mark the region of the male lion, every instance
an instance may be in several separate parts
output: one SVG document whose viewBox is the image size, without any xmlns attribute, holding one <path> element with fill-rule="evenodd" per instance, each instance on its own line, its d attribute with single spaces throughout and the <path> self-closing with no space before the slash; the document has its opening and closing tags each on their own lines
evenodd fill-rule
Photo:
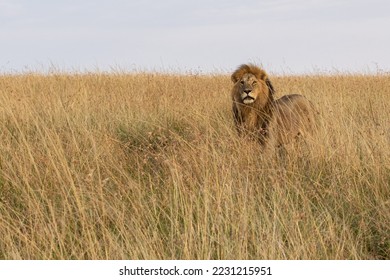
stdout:
<svg viewBox="0 0 390 280">
<path fill-rule="evenodd" d="M 314 109 L 312 105 L 306 98 L 301 95 L 296 94 L 286 95 L 274 101 L 274 88 L 265 71 L 254 65 L 248 64 L 241 65 L 232 75 L 231 78 L 234 84 L 232 91 L 234 122 L 240 135 L 247 135 L 258 140 L 263 145 L 269 142 L 277 146 L 282 146 L 290 142 L 298 136 L 312 131 L 314 127 Z"/>
</svg>

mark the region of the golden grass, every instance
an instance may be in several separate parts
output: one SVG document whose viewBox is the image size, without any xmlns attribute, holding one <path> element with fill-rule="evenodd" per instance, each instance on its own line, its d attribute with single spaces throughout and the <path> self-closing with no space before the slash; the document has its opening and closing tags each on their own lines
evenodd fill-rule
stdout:
<svg viewBox="0 0 390 280">
<path fill-rule="evenodd" d="M 278 95 L 293 92 L 302 93 L 310 99 L 320 111 L 318 135 L 309 143 L 291 148 L 285 156 L 262 154 L 257 144 L 245 141 L 237 136 L 232 120 L 230 94 L 231 84 L 228 76 L 220 75 L 215 76 L 144 74 L 104 74 L 66 75 L 62 74 L 42 75 L 32 74 L 0 76 L 0 259 L 390 259 L 390 77 L 385 75 L 284 76 L 272 79 Z"/>
</svg>

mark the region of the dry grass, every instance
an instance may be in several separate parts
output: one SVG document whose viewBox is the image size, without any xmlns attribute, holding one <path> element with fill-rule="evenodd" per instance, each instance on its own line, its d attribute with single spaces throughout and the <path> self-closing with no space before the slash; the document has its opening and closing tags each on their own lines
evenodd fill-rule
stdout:
<svg viewBox="0 0 390 280">
<path fill-rule="evenodd" d="M 231 83 L 228 76 L 179 76 L 156 74 L 114 74 L 62 75 L 0 75 L 0 259 L 390 259 L 390 76 L 353 75 L 278 77 L 272 79 L 279 95 L 290 92 L 300 92 L 312 100 L 320 111 L 318 135 L 308 144 L 293 148 L 283 157 L 261 154 L 257 144 L 244 141 L 237 136 L 232 121 L 230 94 Z"/>
</svg>

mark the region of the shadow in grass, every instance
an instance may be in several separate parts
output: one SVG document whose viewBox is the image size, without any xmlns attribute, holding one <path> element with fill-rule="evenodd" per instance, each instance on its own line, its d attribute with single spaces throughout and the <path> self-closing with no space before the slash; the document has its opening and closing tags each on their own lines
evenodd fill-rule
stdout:
<svg viewBox="0 0 390 280">
<path fill-rule="evenodd" d="M 151 182 L 160 185 L 164 183 L 169 175 L 169 171 L 166 162 L 167 158 L 178 152 L 183 144 L 193 141 L 194 137 L 193 131 L 190 125 L 184 121 L 176 120 L 170 120 L 163 124 L 158 121 L 140 121 L 129 126 L 124 125 L 120 125 L 117 130 L 118 138 L 125 148 L 129 162 L 129 172 L 133 178 L 146 182 Z"/>
</svg>

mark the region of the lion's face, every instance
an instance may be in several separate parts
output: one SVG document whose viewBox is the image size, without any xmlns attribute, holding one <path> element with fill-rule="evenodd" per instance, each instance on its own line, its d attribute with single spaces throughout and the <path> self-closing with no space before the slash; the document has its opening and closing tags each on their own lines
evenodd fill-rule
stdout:
<svg viewBox="0 0 390 280">
<path fill-rule="evenodd" d="M 242 103 L 246 104 L 250 104 L 254 102 L 258 98 L 260 94 L 264 92 L 262 89 L 263 86 L 267 86 L 263 82 L 257 79 L 256 76 L 250 73 L 245 73 L 241 78 L 237 83 L 238 83 L 238 92 L 240 96 L 241 100 Z"/>
<path fill-rule="evenodd" d="M 234 85 L 232 92 L 233 101 L 237 104 L 243 104 L 253 106 L 259 109 L 263 107 L 268 103 L 273 101 L 273 97 L 274 91 L 273 87 L 265 72 L 261 69 L 251 64 L 247 65 L 242 65 L 232 74 L 231 79 Z"/>
</svg>

